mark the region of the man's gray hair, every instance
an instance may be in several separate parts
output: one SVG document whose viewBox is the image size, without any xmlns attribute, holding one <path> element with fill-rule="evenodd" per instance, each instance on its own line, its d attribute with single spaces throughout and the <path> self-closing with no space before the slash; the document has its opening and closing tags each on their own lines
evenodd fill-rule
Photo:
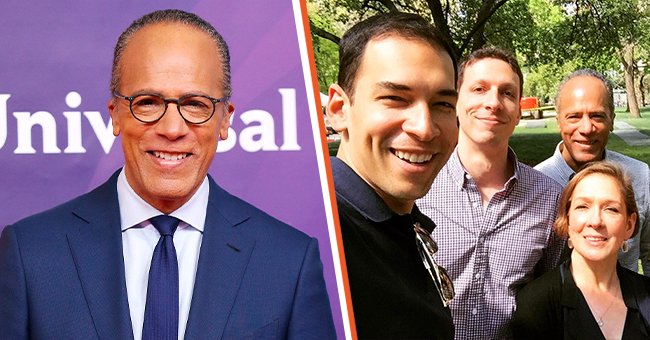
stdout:
<svg viewBox="0 0 650 340">
<path fill-rule="evenodd" d="M 134 21 L 120 36 L 117 41 L 114 51 L 110 88 L 111 94 L 117 91 L 121 77 L 121 73 L 119 65 L 123 52 L 133 35 L 141 29 L 152 24 L 167 23 L 178 23 L 190 26 L 207 33 L 214 41 L 220 54 L 222 65 L 224 96 L 231 96 L 231 84 L 230 59 L 229 50 L 227 44 L 223 38 L 212 25 L 195 14 L 175 9 L 167 9 L 153 12 L 145 15 Z"/>
<path fill-rule="evenodd" d="M 607 104 L 613 119 L 614 117 L 614 106 L 613 91 L 613 87 L 610 81 L 602 74 L 592 69 L 587 68 L 583 69 L 579 69 L 573 72 L 563 79 L 558 88 L 555 100 L 555 107 L 559 114 L 560 100 L 560 95 L 563 89 L 567 82 L 574 78 L 581 77 L 592 77 L 600 80 L 605 87 L 607 91 L 607 98 L 608 102 Z"/>
</svg>

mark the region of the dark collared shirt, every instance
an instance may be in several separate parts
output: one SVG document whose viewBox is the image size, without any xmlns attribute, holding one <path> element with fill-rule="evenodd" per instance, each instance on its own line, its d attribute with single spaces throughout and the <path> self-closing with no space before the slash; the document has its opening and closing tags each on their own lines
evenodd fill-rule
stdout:
<svg viewBox="0 0 650 340">
<path fill-rule="evenodd" d="M 442 302 L 417 250 L 413 222 L 419 222 L 422 227 L 430 231 L 435 227 L 434 223 L 420 212 L 415 206 L 410 214 L 400 215 L 394 213 L 368 184 L 340 159 L 332 157 L 331 162 L 335 186 L 344 249 L 358 338 L 408 338 L 453 339 L 454 329 L 449 309 L 442 306 Z"/>
<path fill-rule="evenodd" d="M 559 267 L 527 285 L 517 296 L 517 308 L 513 320 L 513 327 L 516 339 L 605 339 L 581 291 L 576 285 L 570 270 L 570 263 L 568 260 Z M 638 302 L 649 298 L 650 292 L 646 290 L 650 283 L 650 278 L 644 277 L 618 265 L 617 270 L 623 300 L 627 308 L 627 312 L 623 330 L 622 339 L 648 339 L 650 330 L 644 321 L 641 309 Z M 609 322 L 604 317 L 603 322 Z"/>
</svg>

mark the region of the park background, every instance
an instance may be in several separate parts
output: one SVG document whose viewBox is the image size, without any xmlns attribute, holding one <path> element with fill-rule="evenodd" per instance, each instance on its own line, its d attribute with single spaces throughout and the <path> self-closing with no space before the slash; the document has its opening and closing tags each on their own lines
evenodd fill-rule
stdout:
<svg viewBox="0 0 650 340">
<path fill-rule="evenodd" d="M 650 108 L 645 108 L 650 100 L 650 56 L 650 0 L 416 0 L 307 0 L 308 11 L 320 92 L 326 94 L 328 86 L 336 81 L 338 69 L 338 42 L 345 30 L 358 21 L 380 12 L 399 11 L 416 13 L 431 21 L 452 46 L 457 56 L 462 57 L 481 47 L 495 45 L 511 51 L 516 55 L 524 74 L 524 97 L 537 97 L 539 107 L 552 110 L 542 112 L 546 118 L 534 119 L 533 115 L 537 110 L 525 112 L 521 123 L 509 141 L 521 161 L 532 166 L 551 156 L 560 138 L 552 108 L 557 87 L 563 78 L 576 69 L 588 67 L 601 72 L 613 83 L 616 108 L 615 132 L 609 136 L 608 148 L 648 163 L 650 158 Z M 636 132 L 640 133 L 631 145 L 619 136 L 627 136 Z M 338 144 L 335 138 L 329 138 L 330 153 L 334 154 Z"/>
<path fill-rule="evenodd" d="M 103 182 L 124 163 L 120 140 L 113 137 L 107 103 L 110 98 L 109 85 L 113 49 L 119 35 L 133 20 L 156 9 L 177 8 L 195 13 L 213 24 L 229 44 L 231 55 L 233 95 L 231 99 L 236 108 L 228 140 L 219 142 L 219 148 L 209 172 L 221 186 L 281 220 L 317 238 L 338 337 L 343 338 L 345 334 L 337 284 L 338 261 L 333 261 L 336 249 L 330 242 L 332 211 L 323 163 L 324 158 L 309 64 L 306 33 L 301 8 L 305 0 L 262 1 L 162 0 L 153 2 L 144 0 L 60 1 L 41 1 L 3 0 L 0 6 L 3 15 L 0 36 L 0 126 L 0 230 L 24 217 L 52 207 L 88 191 Z"/>
</svg>

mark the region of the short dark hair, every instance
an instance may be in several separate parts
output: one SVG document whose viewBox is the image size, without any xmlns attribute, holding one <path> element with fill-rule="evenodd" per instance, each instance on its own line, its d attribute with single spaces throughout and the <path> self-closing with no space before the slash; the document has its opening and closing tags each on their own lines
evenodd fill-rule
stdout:
<svg viewBox="0 0 650 340">
<path fill-rule="evenodd" d="M 223 38 L 212 25 L 195 14 L 176 9 L 166 9 L 152 12 L 137 19 L 121 34 L 117 41 L 114 51 L 110 88 L 111 93 L 115 92 L 119 85 L 121 77 L 121 73 L 119 65 L 123 52 L 133 35 L 141 29 L 152 24 L 167 23 L 180 23 L 195 28 L 208 34 L 214 41 L 220 54 L 222 64 L 224 96 L 231 96 L 232 90 L 231 85 L 230 58 L 229 51 L 227 44 Z"/>
<path fill-rule="evenodd" d="M 558 212 L 555 224 L 556 233 L 563 237 L 568 237 L 569 219 L 569 212 L 571 204 L 571 199 L 578 183 L 588 176 L 594 174 L 600 174 L 610 177 L 616 181 L 623 197 L 626 210 L 626 214 L 628 218 L 633 214 L 636 214 L 637 218 L 632 237 L 638 232 L 639 224 L 639 215 L 631 180 L 621 168 L 620 166 L 608 161 L 597 161 L 586 164 L 568 183 L 561 195 L 558 207 Z"/>
<path fill-rule="evenodd" d="M 457 89 L 461 86 L 466 68 L 479 61 L 485 59 L 497 59 L 506 62 L 517 75 L 519 79 L 520 93 L 519 92 L 520 99 L 523 95 L 523 74 L 517 60 L 512 53 L 497 47 L 491 46 L 489 47 L 485 47 L 474 51 L 463 59 L 460 65 L 457 81 Z"/>
<path fill-rule="evenodd" d="M 339 44 L 339 64 L 338 83 L 347 94 L 352 98 L 357 73 L 367 44 L 373 39 L 392 35 L 406 38 L 423 40 L 434 48 L 442 48 L 451 57 L 455 75 L 457 68 L 457 60 L 451 47 L 445 40 L 436 28 L 419 15 L 399 12 L 391 12 L 376 15 L 366 19 L 352 26 L 342 37 Z"/>
<path fill-rule="evenodd" d="M 607 92 L 607 99 L 608 101 L 607 106 L 610 110 L 610 114 L 612 115 L 612 119 L 614 118 L 615 114 L 614 110 L 613 87 L 610 81 L 602 74 L 592 69 L 586 68 L 582 69 L 579 69 L 573 72 L 563 79 L 558 88 L 555 100 L 555 107 L 559 114 L 560 99 L 560 95 L 563 89 L 567 82 L 574 78 L 581 77 L 592 77 L 602 82 Z"/>
</svg>

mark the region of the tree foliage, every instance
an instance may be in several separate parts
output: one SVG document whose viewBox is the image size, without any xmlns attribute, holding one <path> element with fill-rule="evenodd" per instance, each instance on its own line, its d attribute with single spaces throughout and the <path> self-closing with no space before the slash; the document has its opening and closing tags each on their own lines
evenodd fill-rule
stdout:
<svg viewBox="0 0 650 340">
<path fill-rule="evenodd" d="M 522 37 L 514 37 L 521 32 L 527 33 L 528 28 L 532 26 L 532 17 L 528 9 L 528 0 L 466 0 L 462 1 L 442 0 L 415 0 L 411 1 L 401 0 L 308 0 L 309 6 L 314 11 L 310 13 L 310 26 L 314 35 L 337 43 L 338 36 L 352 23 L 374 14 L 395 11 L 401 11 L 415 13 L 430 19 L 453 48 L 458 57 L 481 47 L 488 43 L 501 43 L 505 46 L 516 46 Z M 324 20 L 330 23 L 335 22 L 342 25 L 331 30 L 316 21 Z M 487 22 L 494 22 L 490 26 Z"/>
<path fill-rule="evenodd" d="M 577 68 L 589 67 L 604 73 L 620 72 L 624 76 L 629 102 L 637 102 L 632 84 L 638 87 L 642 79 L 637 63 L 639 56 L 647 57 L 646 51 L 650 50 L 648 15 L 650 0 L 414 0 L 308 0 L 317 67 L 324 73 L 318 78 L 322 89 L 326 89 L 335 77 L 337 60 L 336 45 L 341 34 L 353 23 L 380 12 L 399 11 L 416 13 L 430 20 L 450 43 L 458 56 L 462 56 L 486 45 L 496 45 L 515 52 L 527 75 L 525 93 L 551 99 L 559 82 L 563 76 Z"/>
<path fill-rule="evenodd" d="M 337 21 L 332 20 L 330 13 L 324 9 L 318 9 L 314 3 L 308 3 L 309 18 L 312 35 L 312 42 L 315 58 L 319 88 L 322 93 L 327 93 L 328 85 L 336 82 L 338 70 L 338 43 L 339 37 L 343 29 L 343 24 Z M 336 12 L 336 7 L 332 9 Z"/>
<path fill-rule="evenodd" d="M 574 62 L 568 62 L 560 65 L 552 63 L 540 65 L 525 73 L 524 90 L 524 95 L 527 96 L 538 97 L 540 105 L 553 104 L 558 86 L 562 79 L 576 68 Z"/>
<path fill-rule="evenodd" d="M 624 76 L 629 109 L 631 117 L 640 117 L 635 78 L 638 72 L 635 51 L 640 49 L 644 41 L 643 37 L 648 28 L 647 11 L 647 0 L 631 0 L 627 1 L 611 0 L 553 0 L 564 9 L 564 13 L 566 18 L 556 31 L 560 42 L 568 48 L 558 52 L 558 58 L 565 59 L 570 57 L 595 66 L 601 71 L 614 68 L 616 64 L 622 65 Z"/>
</svg>

